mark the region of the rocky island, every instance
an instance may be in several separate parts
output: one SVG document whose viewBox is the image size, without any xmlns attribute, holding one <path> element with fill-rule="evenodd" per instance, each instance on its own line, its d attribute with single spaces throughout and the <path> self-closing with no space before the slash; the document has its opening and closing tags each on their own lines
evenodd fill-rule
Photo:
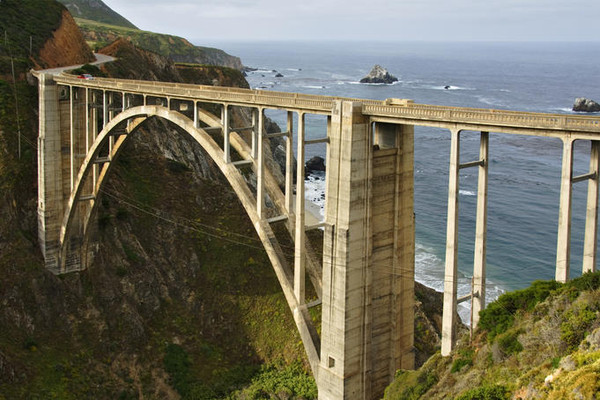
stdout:
<svg viewBox="0 0 600 400">
<path fill-rule="evenodd" d="M 575 100 L 572 110 L 578 112 L 600 112 L 600 104 L 590 99 L 584 97 L 580 97 Z"/>
<path fill-rule="evenodd" d="M 369 74 L 360 80 L 360 83 L 369 83 L 390 84 L 397 81 L 399 79 L 392 75 L 384 68 L 379 65 L 375 65 L 371 70 Z"/>
</svg>

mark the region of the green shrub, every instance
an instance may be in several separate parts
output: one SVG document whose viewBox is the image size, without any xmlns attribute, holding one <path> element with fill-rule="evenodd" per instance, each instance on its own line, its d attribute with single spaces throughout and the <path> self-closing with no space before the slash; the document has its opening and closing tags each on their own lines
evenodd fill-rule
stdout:
<svg viewBox="0 0 600 400">
<path fill-rule="evenodd" d="M 455 400 L 504 400 L 510 398 L 505 387 L 500 385 L 485 385 L 472 389 L 471 389 L 462 394 L 458 396 Z"/>
<path fill-rule="evenodd" d="M 587 272 L 581 276 L 566 283 L 562 289 L 562 290 L 567 292 L 572 300 L 578 297 L 579 293 L 583 291 L 596 290 L 600 287 L 600 272 Z"/>
<path fill-rule="evenodd" d="M 415 371 L 399 370 L 396 374 L 396 378 L 392 384 L 386 388 L 384 399 L 405 400 L 416 400 L 421 398 L 431 387 L 437 383 L 439 378 L 432 370 L 425 368 L 426 369 Z"/>
<path fill-rule="evenodd" d="M 454 361 L 451 368 L 451 373 L 455 373 L 460 371 L 466 366 L 473 366 L 473 357 L 474 353 L 472 349 L 461 349 L 458 353 L 460 357 L 455 360 Z"/>
<path fill-rule="evenodd" d="M 233 398 L 256 399 L 266 399 L 281 398 L 292 399 L 296 398 L 309 399 L 317 399 L 317 388 L 314 379 L 304 371 L 300 362 L 295 362 L 281 369 L 274 366 L 263 367 L 262 371 L 252 379 L 252 384 L 241 392 L 237 392 Z"/>
<path fill-rule="evenodd" d="M 503 294 L 495 301 L 489 304 L 486 309 L 480 311 L 480 319 L 478 329 L 488 330 L 488 340 L 492 341 L 496 336 L 505 332 L 513 325 L 515 314 L 519 311 L 529 311 L 533 309 L 535 305 L 544 300 L 549 296 L 551 292 L 558 288 L 562 285 L 555 281 L 536 281 L 528 288 Z"/>
<path fill-rule="evenodd" d="M 501 351 L 505 354 L 516 354 L 522 351 L 524 346 L 519 342 L 518 337 L 520 331 L 511 330 L 502 334 L 497 336 L 496 340 Z"/>
<path fill-rule="evenodd" d="M 578 346 L 581 341 L 587 335 L 587 331 L 596 319 L 596 312 L 585 305 L 585 306 L 576 308 L 565 313 L 566 320 L 561 325 L 561 340 L 566 344 L 569 351 L 574 351 Z"/>
</svg>

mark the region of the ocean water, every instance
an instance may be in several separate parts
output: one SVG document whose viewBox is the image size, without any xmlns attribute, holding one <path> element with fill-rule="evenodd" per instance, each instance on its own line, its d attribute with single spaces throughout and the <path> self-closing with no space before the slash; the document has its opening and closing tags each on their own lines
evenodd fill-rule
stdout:
<svg viewBox="0 0 600 400">
<path fill-rule="evenodd" d="M 244 65 L 259 69 L 246 77 L 252 88 L 371 99 L 408 98 L 418 103 L 428 104 L 569 114 L 575 98 L 583 96 L 600 101 L 600 43 L 410 43 L 276 42 L 244 43 L 222 42 L 213 45 L 241 58 Z M 503 291 L 524 288 L 536 279 L 553 279 L 556 251 L 562 142 L 555 139 L 511 135 L 492 132 L 490 138 L 487 268 L 489 302 Z M 422 127 L 415 127 L 416 276 L 418 281 L 439 290 L 443 289 L 450 135 L 446 130 Z M 467 169 L 460 172 L 459 221 L 459 295 L 468 293 L 472 274 L 476 203 L 477 169 Z M 574 184 L 571 265 L 572 278 L 581 274 L 582 246 L 587 184 Z M 379 63 L 400 80 L 392 85 L 367 85 L 357 82 Z M 479 132 L 463 132 L 461 136 L 461 162 L 478 159 Z M 589 142 L 576 142 L 575 175 L 587 173 L 589 160 Z M 324 117 L 311 117 L 306 121 L 308 138 L 324 137 L 326 129 Z M 322 204 L 323 180 L 313 176 L 307 186 L 307 199 Z M 325 156 L 325 146 L 307 146 L 307 159 L 315 155 Z M 284 126 L 284 113 L 268 112 L 269 116 Z M 462 306 L 463 319 L 468 318 L 468 306 Z"/>
</svg>

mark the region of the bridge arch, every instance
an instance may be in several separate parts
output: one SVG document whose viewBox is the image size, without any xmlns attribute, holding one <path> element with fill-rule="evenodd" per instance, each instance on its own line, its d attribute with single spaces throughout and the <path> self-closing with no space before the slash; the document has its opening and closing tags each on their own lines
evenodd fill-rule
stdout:
<svg viewBox="0 0 600 400">
<path fill-rule="evenodd" d="M 214 162 L 230 184 L 241 202 L 257 233 L 270 260 L 286 299 L 291 310 L 307 354 L 314 376 L 317 376 L 319 365 L 319 354 L 320 340 L 305 304 L 299 302 L 294 293 L 293 273 L 288 267 L 283 253 L 267 220 L 258 214 L 255 198 L 238 168 L 233 164 L 224 161 L 224 152 L 204 129 L 196 127 L 194 122 L 181 113 L 162 106 L 150 106 L 146 105 L 131 108 L 121 112 L 105 125 L 90 148 L 80 168 L 64 214 L 59 237 L 59 266 L 62 270 L 68 256 L 68 241 L 72 233 L 78 203 L 83 197 L 83 191 L 86 181 L 93 169 L 94 163 L 103 148 L 118 129 L 129 122 L 134 125 L 127 134 L 119 136 L 112 147 L 109 157 L 110 161 L 117 156 L 123 145 L 137 130 L 145 122 L 154 117 L 158 117 L 171 122 L 191 136 Z M 100 193 L 113 163 L 109 162 L 102 169 L 93 190 L 94 194 Z M 91 205 L 84 216 L 84 238 L 87 233 L 88 222 L 97 204 L 94 197 Z"/>
</svg>

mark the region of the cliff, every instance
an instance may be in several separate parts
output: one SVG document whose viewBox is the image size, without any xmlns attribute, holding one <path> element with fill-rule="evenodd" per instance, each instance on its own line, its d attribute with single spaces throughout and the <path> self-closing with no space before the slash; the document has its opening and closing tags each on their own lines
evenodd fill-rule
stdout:
<svg viewBox="0 0 600 400">
<path fill-rule="evenodd" d="M 551 281 L 536 281 L 530 288 L 504 294 L 480 313 L 480 323 L 471 343 L 467 335 L 463 335 L 451 356 L 444 358 L 437 354 L 430 359 L 417 371 L 398 371 L 396 381 L 386 390 L 385 399 L 458 399 L 463 400 L 492 399 L 594 399 L 600 391 L 600 382 L 598 375 L 600 368 L 600 273 L 590 273 L 564 284 Z"/>
<path fill-rule="evenodd" d="M 50 68 L 68 65 L 84 64 L 96 60 L 83 37 L 70 13 L 66 9 L 62 13 L 62 20 L 60 26 L 53 32 L 52 36 L 44 45 L 40 50 L 36 63 L 39 67 L 46 68 Z"/>
<path fill-rule="evenodd" d="M 94 57 L 71 16 L 63 5 L 52 0 L 2 0 L 0 4 L 0 28 L 5 35 L 0 42 L 0 72 L 4 73 L 12 71 L 11 60 L 18 71 L 24 71 L 33 66 L 43 68 L 81 63 L 92 61 Z"/>
</svg>

